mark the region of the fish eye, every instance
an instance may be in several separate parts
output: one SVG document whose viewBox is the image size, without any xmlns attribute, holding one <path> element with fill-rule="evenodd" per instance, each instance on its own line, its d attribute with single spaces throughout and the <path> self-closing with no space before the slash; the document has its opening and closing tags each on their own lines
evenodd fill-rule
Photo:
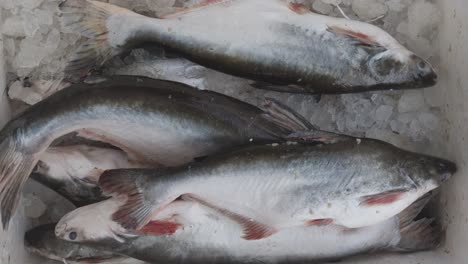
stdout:
<svg viewBox="0 0 468 264">
<path fill-rule="evenodd" d="M 427 64 L 423 61 L 421 61 L 417 63 L 418 67 L 418 68 L 423 69 L 423 70 L 427 68 Z"/>
<path fill-rule="evenodd" d="M 69 235 L 68 234 L 70 240 L 75 240 L 77 237 L 77 233 L 73 231 L 74 232 L 70 232 Z"/>
</svg>

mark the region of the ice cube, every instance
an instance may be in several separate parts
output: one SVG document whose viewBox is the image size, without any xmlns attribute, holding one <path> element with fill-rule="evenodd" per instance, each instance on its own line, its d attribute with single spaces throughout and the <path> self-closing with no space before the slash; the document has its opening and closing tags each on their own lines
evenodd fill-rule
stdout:
<svg viewBox="0 0 468 264">
<path fill-rule="evenodd" d="M 13 37 L 24 37 L 25 35 L 25 31 L 22 18 L 19 16 L 11 16 L 7 18 L 6 19 L 2 27 L 2 31 L 5 35 Z"/>
<path fill-rule="evenodd" d="M 340 0 L 319 0 L 322 2 L 326 4 L 333 5 L 338 5 L 342 3 L 342 1 Z"/>
<path fill-rule="evenodd" d="M 30 105 L 34 104 L 42 100 L 42 96 L 40 94 L 30 87 L 24 87 L 21 81 L 15 81 L 15 82 L 11 84 L 8 91 L 8 95 L 10 99 L 22 101 Z"/>
<path fill-rule="evenodd" d="M 406 4 L 407 3 L 402 3 L 402 0 L 387 0 L 386 3 L 386 4 L 391 11 L 400 12 L 405 8 Z"/>
<path fill-rule="evenodd" d="M 410 130 L 409 132 L 411 137 L 416 140 L 420 140 L 421 138 L 422 132 L 423 130 L 420 122 L 416 118 L 416 120 L 411 121 L 410 126 L 409 125 Z"/>
<path fill-rule="evenodd" d="M 23 8 L 31 10 L 36 8 L 41 5 L 44 0 L 20 0 L 22 1 L 17 0 L 18 4 L 20 4 Z"/>
<path fill-rule="evenodd" d="M 23 196 L 23 200 L 22 203 L 24 207 L 25 216 L 31 218 L 38 218 L 42 216 L 45 212 L 47 208 L 44 202 L 38 197 L 34 194 L 32 193 L 28 193 Z"/>
<path fill-rule="evenodd" d="M 206 68 L 202 66 L 198 65 L 190 65 L 184 69 L 184 75 L 186 78 L 193 79 L 198 79 L 203 78 L 206 72 Z"/>
<path fill-rule="evenodd" d="M 17 7 L 17 5 L 19 1 L 17 0 L 2 0 L 0 6 L 5 9 L 7 10 L 11 10 Z"/>
<path fill-rule="evenodd" d="M 393 107 L 391 106 L 385 105 L 381 105 L 376 109 L 375 118 L 378 121 L 384 122 L 388 121 L 391 116 L 393 112 Z"/>
<path fill-rule="evenodd" d="M 3 41 L 5 52 L 6 50 L 6 54 L 9 60 L 13 59 L 16 53 L 16 44 L 14 39 L 10 38 L 4 38 L 4 43 Z"/>
<path fill-rule="evenodd" d="M 430 112 L 424 112 L 419 114 L 418 119 L 421 125 L 424 129 L 425 130 L 434 130 L 438 128 L 439 122 L 439 118 L 434 114 Z"/>
<path fill-rule="evenodd" d="M 58 47 L 60 43 L 61 35 L 60 37 L 60 32 L 56 29 L 55 28 L 50 31 L 44 44 L 42 44 L 43 48 L 43 52 L 47 54 L 45 55 L 48 56 L 52 54 Z"/>
<path fill-rule="evenodd" d="M 31 86 L 24 87 L 22 81 L 15 81 L 9 88 L 8 92 L 8 96 L 12 99 L 21 101 L 29 105 L 33 105 L 56 92 L 63 89 L 70 84 L 59 79 L 57 80 L 38 80 L 31 82 Z"/>
<path fill-rule="evenodd" d="M 381 16 L 383 16 L 388 12 L 388 8 L 384 3 L 383 1 L 375 0 L 353 0 L 352 5 L 352 9 L 356 14 L 358 17 L 364 20 L 371 20 Z"/>
<path fill-rule="evenodd" d="M 403 113 L 416 111 L 421 109 L 425 106 L 425 102 L 423 92 L 420 90 L 413 90 L 409 91 L 405 91 L 403 95 L 400 99 L 398 103 L 398 109 L 399 113 Z"/>
<path fill-rule="evenodd" d="M 390 122 L 390 126 L 392 130 L 393 131 L 400 134 L 405 134 L 407 130 L 407 125 L 406 125 L 402 123 L 397 120 L 393 120 Z"/>
<path fill-rule="evenodd" d="M 397 116 L 397 120 L 403 124 L 408 124 L 412 121 L 416 119 L 417 119 L 417 112 L 412 112 L 408 113 L 404 113 Z"/>
<path fill-rule="evenodd" d="M 176 1 L 177 0 L 146 0 L 146 3 L 149 9 L 150 10 L 156 13 L 159 13 L 164 11 L 169 10 L 173 7 Z"/>
<path fill-rule="evenodd" d="M 402 34 L 408 36 L 409 29 L 408 28 L 409 26 L 407 21 L 403 21 L 401 22 L 400 22 L 396 28 L 396 30 L 397 32 Z"/>
<path fill-rule="evenodd" d="M 444 95 L 446 92 L 444 88 L 445 88 L 445 84 L 437 84 L 436 86 L 431 88 L 425 89 L 423 90 L 425 101 L 430 107 L 439 107 L 443 105 L 444 101 Z"/>
<path fill-rule="evenodd" d="M 417 50 L 418 55 L 424 58 L 428 58 L 434 55 L 434 49 L 432 43 L 427 39 L 421 36 L 417 36 L 415 37 L 411 37 L 411 38 L 408 42 L 408 46 L 413 50 Z"/>
<path fill-rule="evenodd" d="M 20 49 L 15 59 L 15 66 L 23 68 L 31 68 L 35 67 L 39 65 L 41 61 L 47 54 L 45 54 L 43 46 L 39 45 L 43 37 L 39 34 L 37 34 L 31 38 L 26 38 L 21 41 L 20 45 Z"/>
<path fill-rule="evenodd" d="M 27 23 L 24 23 L 24 29 L 26 36 L 30 37 L 34 36 L 39 29 L 40 26 L 38 21 L 37 18 L 36 20 L 32 11 L 24 11 L 22 12 L 21 13 L 21 18 L 25 21 L 27 21 Z"/>
<path fill-rule="evenodd" d="M 437 26 L 440 20 L 440 14 L 438 10 L 435 5 L 427 1 L 423 0 L 417 0 L 409 7 L 408 12 L 408 20 L 409 18 L 408 28 L 410 36 L 416 37 L 419 36 L 426 36 L 431 35 L 433 31 Z"/>
<path fill-rule="evenodd" d="M 325 1 L 322 0 L 317 0 L 313 2 L 312 8 L 313 10 L 321 14 L 327 15 L 331 13 L 333 10 L 333 6 L 329 4 L 323 2 Z"/>
<path fill-rule="evenodd" d="M 366 131 L 366 137 L 369 138 L 377 139 L 382 140 L 397 146 L 400 147 L 407 149 L 410 144 L 411 146 L 411 143 L 408 138 L 388 130 L 376 128 L 377 127 L 373 127 L 373 128 Z"/>
</svg>

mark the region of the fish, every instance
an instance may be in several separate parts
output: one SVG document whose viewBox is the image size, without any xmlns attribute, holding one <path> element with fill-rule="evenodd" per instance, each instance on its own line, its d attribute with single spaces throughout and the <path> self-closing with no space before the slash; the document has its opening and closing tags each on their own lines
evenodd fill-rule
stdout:
<svg viewBox="0 0 468 264">
<path fill-rule="evenodd" d="M 99 185 L 106 195 L 125 200 L 123 205 L 114 212 L 113 221 L 130 231 L 143 229 L 151 217 L 158 214 L 167 206 L 178 199 L 194 201 L 219 212 L 230 218 L 241 226 L 243 231 L 239 234 L 243 239 L 252 240 L 264 239 L 282 230 L 296 226 L 337 225 L 350 229 L 369 226 L 388 219 L 399 213 L 419 198 L 438 187 L 456 172 L 456 164 L 450 161 L 407 151 L 378 140 L 349 138 L 332 144 L 313 144 L 288 142 L 279 144 L 260 144 L 247 146 L 208 157 L 198 162 L 171 168 L 167 170 L 135 169 L 111 170 L 103 172 L 99 180 Z"/>
<path fill-rule="evenodd" d="M 437 75 L 430 63 L 411 52 L 385 31 L 368 23 L 321 15 L 308 10 L 302 5 L 282 0 L 227 0 L 221 1 L 201 0 L 197 8 L 183 10 L 175 14 L 154 18 L 144 16 L 114 5 L 90 0 L 68 0 L 60 5 L 64 26 L 88 39 L 71 58 L 65 70 L 70 75 L 85 74 L 89 68 L 98 67 L 110 58 L 143 43 L 153 43 L 203 66 L 232 75 L 249 79 L 253 87 L 292 93 L 317 94 L 349 93 L 377 90 L 425 88 L 436 84 Z"/>
<path fill-rule="evenodd" d="M 146 262 L 123 256 L 114 253 L 102 251 L 88 246 L 70 242 L 59 239 L 55 236 L 55 229 L 56 223 L 52 223 L 38 226 L 26 232 L 24 240 L 25 247 L 28 252 L 41 256 L 48 259 L 58 261 L 67 264 L 89 264 L 93 263 L 98 264 L 145 264 Z"/>
<path fill-rule="evenodd" d="M 42 184 L 54 190 L 78 207 L 106 199 L 98 186 L 98 181 L 100 176 L 104 170 L 126 168 L 147 168 L 147 165 L 141 164 L 137 161 L 132 161 L 123 150 L 112 148 L 107 148 L 84 145 L 69 145 L 67 146 L 56 146 L 47 148 L 40 156 L 39 160 L 33 172 L 30 177 Z"/>
<path fill-rule="evenodd" d="M 122 203 L 112 199 L 77 209 L 64 216 L 56 226 L 55 233 L 59 239 L 82 245 L 86 245 L 124 255 L 152 263 L 287 263 L 315 263 L 323 261 L 337 261 L 350 256 L 378 251 L 401 252 L 411 252 L 434 249 L 439 245 L 444 233 L 434 218 L 415 218 L 430 199 L 431 193 L 419 199 L 398 215 L 374 225 L 346 231 L 336 226 L 304 226 L 283 230 L 274 235 L 263 240 L 247 241 L 236 235 L 240 230 L 237 224 L 215 210 L 203 206 L 196 202 L 180 200 L 171 204 L 150 222 L 141 233 L 135 233 L 131 236 L 119 233 L 121 228 L 112 221 L 112 211 Z M 95 221 L 97 216 L 101 221 Z"/>
<path fill-rule="evenodd" d="M 203 91 L 178 83 L 135 76 L 113 76 L 100 82 L 91 84 L 76 84 L 58 92 L 33 106 L 9 122 L 0 132 L 0 206 L 3 226 L 6 227 L 19 201 L 19 195 L 26 180 L 43 153 L 55 139 L 72 132 L 78 132 L 79 136 L 108 143 L 123 150 L 131 160 L 153 167 L 169 166 L 177 166 L 224 149 L 240 145 L 284 140 L 296 130 L 307 129 L 311 125 L 295 113 L 289 113 L 287 108 L 267 99 L 262 109 L 216 92 Z"/>
</svg>

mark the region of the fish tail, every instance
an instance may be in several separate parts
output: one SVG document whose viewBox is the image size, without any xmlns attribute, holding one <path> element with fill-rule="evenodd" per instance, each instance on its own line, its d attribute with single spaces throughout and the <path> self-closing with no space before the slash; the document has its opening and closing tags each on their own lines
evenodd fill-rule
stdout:
<svg viewBox="0 0 468 264">
<path fill-rule="evenodd" d="M 115 14 L 130 13 L 134 12 L 114 5 L 101 2 L 86 0 L 67 0 L 60 5 L 60 9 L 62 13 L 62 22 L 65 27 L 81 35 L 87 39 L 77 50 L 65 68 L 65 72 L 69 77 L 77 74 L 86 75 L 91 68 L 99 67 L 112 57 L 122 52 L 122 49 L 111 46 L 109 39 L 109 30 L 107 26 L 107 22 L 109 17 Z"/>
<path fill-rule="evenodd" d="M 440 224 L 436 223 L 434 218 L 423 218 L 413 222 L 405 228 L 401 229 L 400 227 L 400 240 L 398 244 L 394 247 L 394 250 L 400 252 L 412 252 L 419 251 L 432 250 L 436 248 L 440 245 L 442 240 L 444 236 L 444 232 Z"/>
<path fill-rule="evenodd" d="M 312 130 L 318 129 L 314 126 L 298 113 L 286 105 L 273 98 L 265 98 L 261 106 L 262 110 L 266 112 L 270 120 L 280 126 L 289 130 L 293 132 L 297 131 Z"/>
<path fill-rule="evenodd" d="M 144 191 L 140 184 L 136 181 L 144 180 L 146 174 L 132 173 L 132 170 L 108 170 L 102 174 L 99 180 L 99 184 L 105 196 L 112 196 L 116 198 L 123 198 L 127 201 L 112 215 L 112 219 L 118 223 L 124 228 L 128 230 L 137 230 L 139 227 L 144 226 L 153 210 L 152 204 L 148 201 L 144 195 Z"/>
<path fill-rule="evenodd" d="M 339 141 L 348 140 L 349 137 L 340 135 L 333 133 L 320 130 L 319 128 L 313 125 L 297 112 L 286 105 L 273 98 L 266 98 L 261 106 L 262 110 L 265 112 L 264 117 L 279 126 L 285 129 L 289 132 L 284 139 L 293 141 L 297 141 L 311 143 L 335 143 Z"/>
<path fill-rule="evenodd" d="M 432 218 L 422 218 L 418 220 L 414 220 L 420 213 L 432 197 L 432 194 L 427 194 L 415 202 L 398 215 L 400 220 L 399 229 L 400 229 L 398 242 L 391 250 L 401 252 L 412 252 L 436 249 L 440 244 L 443 238 L 444 234 L 442 227 Z"/>
<path fill-rule="evenodd" d="M 26 154 L 21 151 L 20 146 L 13 137 L 6 137 L 0 144 L 0 210 L 3 229 L 6 230 L 11 219 L 18 205 L 20 198 L 20 194 L 25 183 L 35 164 L 35 161 L 32 155 Z"/>
</svg>

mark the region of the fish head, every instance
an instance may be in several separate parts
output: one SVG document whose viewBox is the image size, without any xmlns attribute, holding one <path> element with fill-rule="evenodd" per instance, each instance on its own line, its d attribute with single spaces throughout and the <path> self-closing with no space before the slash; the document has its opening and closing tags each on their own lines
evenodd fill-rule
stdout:
<svg viewBox="0 0 468 264">
<path fill-rule="evenodd" d="M 409 153 L 405 159 L 405 161 L 402 165 L 402 169 L 406 172 L 411 179 L 413 181 L 419 186 L 428 188 L 429 185 L 433 189 L 439 186 L 444 182 L 451 178 L 451 176 L 455 174 L 457 170 L 456 164 L 450 161 L 443 159 L 430 156 L 412 153 Z"/>
<path fill-rule="evenodd" d="M 55 224 L 47 224 L 45 225 L 39 226 L 27 232 L 26 232 L 24 241 L 25 247 L 29 252 L 54 260 L 61 261 L 65 260 L 72 261 L 79 259 L 88 258 L 103 254 L 92 248 L 75 243 L 70 243 L 57 238 L 54 232 Z"/>
<path fill-rule="evenodd" d="M 55 235 L 61 239 L 72 242 L 88 242 L 92 243 L 103 240 L 113 239 L 123 243 L 127 233 L 119 224 L 112 220 L 112 215 L 123 202 L 114 199 L 110 199 L 105 201 L 78 208 L 64 216 L 55 227 Z"/>
<path fill-rule="evenodd" d="M 408 50 L 401 48 L 395 48 L 393 49 L 385 49 L 380 52 L 373 55 L 368 61 L 368 65 L 369 71 L 373 78 L 377 83 L 377 85 L 382 84 L 394 89 L 423 88 L 435 85 L 437 81 L 437 75 L 434 69 L 429 62 L 417 56 Z"/>
</svg>

